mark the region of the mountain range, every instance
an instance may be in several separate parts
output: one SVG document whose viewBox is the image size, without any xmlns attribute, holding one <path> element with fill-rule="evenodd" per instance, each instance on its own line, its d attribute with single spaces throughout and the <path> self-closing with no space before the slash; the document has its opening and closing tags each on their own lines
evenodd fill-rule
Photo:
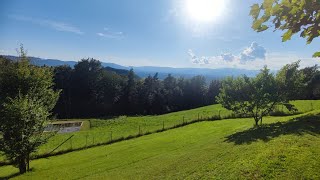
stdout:
<svg viewBox="0 0 320 180">
<path fill-rule="evenodd" d="M 250 70 L 231 68 L 210 69 L 208 68 L 177 68 L 167 67 L 145 66 L 123 66 L 118 64 L 112 63 L 102 62 L 102 66 L 111 69 L 121 72 L 121 74 L 125 74 L 129 70 L 132 68 L 137 75 L 142 78 L 158 73 L 158 77 L 163 80 L 169 74 L 175 77 L 179 77 L 190 78 L 194 76 L 201 75 L 205 77 L 209 81 L 215 79 L 219 79 L 228 76 L 239 76 L 244 74 L 250 77 L 253 77 L 260 72 L 257 70 Z M 34 65 L 42 66 L 44 65 L 49 66 L 53 66 L 68 65 L 72 67 L 78 62 L 76 61 L 67 61 L 55 59 L 46 59 L 35 57 L 28 57 Z M 5 57 L 13 60 L 17 60 L 17 56 L 2 55 Z M 122 69 L 124 71 L 118 71 Z"/>
</svg>

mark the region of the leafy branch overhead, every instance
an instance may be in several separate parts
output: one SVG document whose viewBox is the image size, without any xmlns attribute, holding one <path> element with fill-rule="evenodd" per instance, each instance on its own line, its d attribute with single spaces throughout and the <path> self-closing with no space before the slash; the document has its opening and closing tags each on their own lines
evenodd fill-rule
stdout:
<svg viewBox="0 0 320 180">
<path fill-rule="evenodd" d="M 285 31 L 282 36 L 282 41 L 284 42 L 291 39 L 292 36 L 297 33 L 300 33 L 300 37 L 306 38 L 307 44 L 310 44 L 314 39 L 320 35 L 320 1 L 318 0 L 265 0 L 260 4 L 255 4 L 251 6 L 250 14 L 253 18 L 252 28 L 256 31 L 261 32 L 266 30 L 273 26 L 275 31 L 280 30 Z M 320 57 L 320 52 L 316 52 L 312 57 Z"/>
</svg>

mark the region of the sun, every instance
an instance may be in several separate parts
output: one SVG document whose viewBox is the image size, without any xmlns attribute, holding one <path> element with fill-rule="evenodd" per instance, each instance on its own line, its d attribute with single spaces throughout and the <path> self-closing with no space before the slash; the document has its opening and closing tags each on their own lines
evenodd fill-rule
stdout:
<svg viewBox="0 0 320 180">
<path fill-rule="evenodd" d="M 186 5 L 185 3 L 187 13 L 189 17 L 193 20 L 200 22 L 211 22 L 217 20 L 222 13 L 223 13 L 225 6 L 225 1 L 223 0 L 186 0 Z"/>
</svg>

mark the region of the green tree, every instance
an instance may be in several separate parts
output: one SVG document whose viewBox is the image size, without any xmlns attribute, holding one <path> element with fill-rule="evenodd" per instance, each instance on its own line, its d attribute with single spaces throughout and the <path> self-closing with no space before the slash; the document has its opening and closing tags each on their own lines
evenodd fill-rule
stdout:
<svg viewBox="0 0 320 180">
<path fill-rule="evenodd" d="M 313 65 L 315 66 L 307 67 L 306 67 L 300 70 L 300 71 L 303 75 L 303 83 L 305 86 L 303 89 L 302 95 L 300 99 L 315 99 L 317 98 L 314 93 L 318 91 L 316 89 L 319 87 L 320 83 L 319 79 L 320 75 L 319 66 L 317 65 Z"/>
<path fill-rule="evenodd" d="M 206 96 L 206 100 L 208 105 L 216 103 L 215 97 L 218 96 L 221 86 L 222 85 L 220 80 L 212 80 L 210 83 Z"/>
<path fill-rule="evenodd" d="M 126 109 L 124 109 L 128 112 L 132 112 L 135 107 L 134 106 L 136 102 L 135 102 L 137 94 L 136 88 L 135 75 L 133 69 L 131 68 L 127 76 L 128 80 L 127 79 L 127 83 L 124 89 L 124 100 Z"/>
<path fill-rule="evenodd" d="M 220 104 L 227 109 L 234 111 L 235 113 L 253 117 L 255 122 L 256 127 L 260 121 L 262 125 L 262 118 L 267 115 L 272 111 L 276 104 L 286 102 L 284 96 L 281 96 L 278 90 L 278 85 L 274 76 L 265 66 L 256 77 L 250 78 L 246 76 L 242 76 L 235 78 L 230 77 L 222 81 L 222 87 L 219 94 L 216 99 Z"/>
<path fill-rule="evenodd" d="M 53 76 L 52 69 L 44 67 L 37 67 L 30 64 L 21 45 L 20 53 L 21 53 L 19 60 L 16 62 L 10 61 L 12 62 L 6 64 L 6 68 L 2 69 L 0 73 L 0 130 L 1 134 L 0 139 L 0 151 L 4 154 L 6 158 L 19 168 L 20 173 L 25 173 L 28 169 L 30 153 L 35 152 L 40 145 L 46 141 L 47 135 L 43 133 L 43 130 L 46 125 L 50 112 L 53 108 L 58 98 L 59 92 L 52 89 L 53 83 Z"/>
<path fill-rule="evenodd" d="M 102 93 L 102 89 L 98 88 L 99 82 L 102 78 L 103 72 L 103 68 L 100 61 L 90 58 L 92 59 L 83 59 L 74 66 L 74 70 L 71 77 L 71 95 L 72 107 L 73 117 L 94 117 L 98 113 L 99 105 L 99 98 Z"/>
<path fill-rule="evenodd" d="M 60 96 L 56 105 L 54 109 L 54 113 L 58 113 L 58 117 L 61 118 L 70 118 L 71 116 L 71 90 L 71 79 L 73 71 L 73 69 L 69 66 L 64 65 L 62 66 L 58 66 L 54 68 L 54 85 L 55 83 L 54 89 L 61 89 L 61 91 Z"/>
<path fill-rule="evenodd" d="M 307 44 L 310 44 L 314 39 L 320 35 L 320 25 L 319 27 L 320 19 L 320 15 L 319 11 L 320 7 L 320 1 L 318 0 L 263 0 L 263 2 L 252 5 L 251 8 L 250 14 L 253 18 L 252 28 L 258 32 L 264 31 L 273 26 L 274 26 L 275 30 L 280 30 L 285 31 L 282 36 L 282 41 L 284 42 L 291 39 L 292 35 L 300 32 L 300 36 L 307 39 Z M 316 52 L 313 56 L 316 57 L 320 57 L 320 52 Z"/>
<path fill-rule="evenodd" d="M 303 90 L 305 86 L 303 82 L 304 78 L 304 74 L 298 69 L 299 67 L 299 61 L 298 61 L 291 64 L 288 64 L 281 68 L 278 72 L 276 76 L 276 77 L 280 91 L 282 96 L 289 100 L 299 99 L 296 97 L 300 97 L 303 93 Z"/>
</svg>

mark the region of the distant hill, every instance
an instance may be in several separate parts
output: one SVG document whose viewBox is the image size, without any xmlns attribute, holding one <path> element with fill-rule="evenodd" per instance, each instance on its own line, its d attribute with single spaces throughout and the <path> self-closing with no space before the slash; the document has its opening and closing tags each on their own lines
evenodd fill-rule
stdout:
<svg viewBox="0 0 320 180">
<path fill-rule="evenodd" d="M 128 75 L 129 71 L 130 70 L 120 69 L 119 69 L 108 67 L 103 68 L 108 71 L 111 71 L 116 73 L 120 75 Z"/>
<path fill-rule="evenodd" d="M 208 68 L 178 68 L 166 67 L 144 66 L 129 66 L 131 67 L 119 65 L 114 63 L 110 63 L 102 62 L 102 65 L 107 68 L 107 69 L 123 75 L 127 74 L 128 70 L 133 69 L 138 76 L 143 78 L 149 75 L 153 75 L 157 72 L 160 79 L 164 79 L 169 74 L 175 77 L 179 77 L 190 78 L 197 75 L 201 75 L 205 77 L 209 81 L 215 79 L 219 79 L 228 76 L 239 76 L 244 74 L 250 77 L 254 76 L 260 72 L 257 70 L 250 70 L 231 68 L 210 69 Z M 35 57 L 29 57 L 32 63 L 39 66 L 48 65 L 46 66 L 51 66 L 68 65 L 72 67 L 78 62 L 74 61 L 66 61 L 55 59 L 46 59 Z M 19 57 L 13 56 L 4 56 L 15 61 Z"/>
<path fill-rule="evenodd" d="M 29 57 L 30 60 L 32 64 L 39 66 L 44 66 L 44 65 L 48 66 L 52 66 L 52 67 L 56 66 L 67 65 L 71 67 L 74 67 L 75 63 L 76 64 L 78 63 L 75 61 L 65 61 L 54 59 L 45 59 L 34 57 Z M 112 63 L 102 63 L 102 66 L 105 67 L 106 70 L 114 72 L 121 75 L 127 75 L 129 71 L 127 67 L 122 66 Z M 15 61 L 19 58 L 16 56 L 9 56 L 5 55 L 4 57 Z"/>
<path fill-rule="evenodd" d="M 250 77 L 254 76 L 260 72 L 257 70 L 246 70 L 242 69 L 224 68 L 219 69 L 199 68 L 179 68 L 163 67 L 159 67 L 145 66 L 143 67 L 132 67 L 137 74 L 141 77 L 145 77 L 149 75 L 150 74 L 151 75 L 157 72 L 158 72 L 158 77 L 161 79 L 165 78 L 168 74 L 171 74 L 176 77 L 182 77 L 189 78 L 194 76 L 201 75 L 205 76 L 207 80 L 218 79 L 228 76 L 239 76 L 244 74 Z"/>
</svg>

